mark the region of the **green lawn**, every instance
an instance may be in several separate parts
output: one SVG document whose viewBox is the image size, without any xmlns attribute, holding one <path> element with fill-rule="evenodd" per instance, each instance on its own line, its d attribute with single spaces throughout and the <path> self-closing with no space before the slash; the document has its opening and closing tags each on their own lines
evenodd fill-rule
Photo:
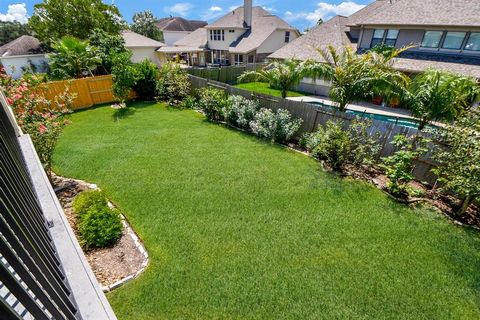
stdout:
<svg viewBox="0 0 480 320">
<path fill-rule="evenodd" d="M 236 87 L 247 90 L 252 91 L 263 94 L 271 95 L 277 97 L 281 97 L 281 90 L 275 89 L 270 88 L 269 84 L 268 83 L 258 82 L 253 82 L 249 83 L 242 83 L 234 85 Z M 296 91 L 288 91 L 287 97 L 297 97 L 309 95 L 309 94 Z"/>
<path fill-rule="evenodd" d="M 319 164 L 312 159 L 279 146 L 263 142 L 252 136 L 208 122 L 197 112 L 171 110 L 162 105 L 137 104 L 121 116 L 107 106 L 73 114 L 55 153 L 55 170 L 60 174 L 97 183 L 124 212 L 145 243 L 152 260 L 142 277 L 107 295 L 120 319 L 471 319 L 480 319 L 480 234 L 449 223 L 443 216 L 427 209 L 412 209 L 394 202 L 380 191 L 366 183 L 344 180 L 322 171 Z"/>
</svg>

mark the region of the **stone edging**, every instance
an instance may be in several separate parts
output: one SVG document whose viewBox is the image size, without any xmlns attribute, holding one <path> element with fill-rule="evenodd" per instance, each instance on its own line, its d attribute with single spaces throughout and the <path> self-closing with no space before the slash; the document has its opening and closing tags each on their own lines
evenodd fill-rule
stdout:
<svg viewBox="0 0 480 320">
<path fill-rule="evenodd" d="M 127 236 L 130 236 L 134 242 L 136 249 L 141 253 L 143 257 L 143 261 L 140 270 L 108 286 L 103 286 L 102 288 L 103 292 L 107 293 L 112 291 L 137 278 L 141 274 L 143 273 L 148 265 L 149 261 L 149 255 L 146 249 L 141 241 L 132 228 L 123 214 L 119 214 L 121 215 L 122 223 L 127 232 Z M 109 207 L 116 208 L 116 206 L 110 202 L 108 202 Z"/>
</svg>

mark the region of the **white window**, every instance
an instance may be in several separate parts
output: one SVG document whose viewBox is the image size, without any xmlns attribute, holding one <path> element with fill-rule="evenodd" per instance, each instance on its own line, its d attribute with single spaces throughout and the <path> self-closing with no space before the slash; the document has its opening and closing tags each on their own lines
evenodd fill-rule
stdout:
<svg viewBox="0 0 480 320">
<path fill-rule="evenodd" d="M 210 30 L 210 40 L 217 41 L 224 41 L 225 39 L 225 30 Z"/>
<path fill-rule="evenodd" d="M 480 33 L 478 32 L 474 32 L 472 33 L 471 33 L 467 41 L 465 46 L 465 50 L 474 51 L 480 51 Z"/>
<path fill-rule="evenodd" d="M 446 34 L 442 47 L 444 49 L 460 50 L 464 41 L 466 34 L 466 32 L 450 32 L 450 31 L 446 33 Z"/>
<path fill-rule="evenodd" d="M 426 31 L 422 42 L 421 47 L 428 48 L 438 48 L 440 44 L 442 38 L 443 32 L 441 31 Z"/>
</svg>

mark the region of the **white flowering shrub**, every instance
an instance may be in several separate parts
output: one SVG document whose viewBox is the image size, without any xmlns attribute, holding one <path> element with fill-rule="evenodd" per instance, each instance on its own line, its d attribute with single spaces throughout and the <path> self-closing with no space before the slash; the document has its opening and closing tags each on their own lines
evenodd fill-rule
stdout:
<svg viewBox="0 0 480 320">
<path fill-rule="evenodd" d="M 291 139 L 298 130 L 302 123 L 302 119 L 293 119 L 288 111 L 283 109 L 280 109 L 275 112 L 269 109 L 262 108 L 255 116 L 253 121 L 250 122 L 250 127 L 253 133 L 267 140 L 283 143 Z"/>
<path fill-rule="evenodd" d="M 243 96 L 233 96 L 229 97 L 229 103 L 225 110 L 224 110 L 226 122 L 231 125 L 245 130 L 250 130 L 250 122 L 254 120 L 255 115 L 259 109 L 259 105 L 258 101 L 251 100 L 241 97 Z"/>
</svg>

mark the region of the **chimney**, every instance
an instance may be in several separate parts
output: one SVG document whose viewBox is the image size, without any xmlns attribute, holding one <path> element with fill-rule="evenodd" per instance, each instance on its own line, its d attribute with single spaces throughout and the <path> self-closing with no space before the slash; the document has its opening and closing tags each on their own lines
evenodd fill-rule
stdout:
<svg viewBox="0 0 480 320">
<path fill-rule="evenodd" d="M 252 25 L 252 0 L 244 0 L 244 21 L 247 27 L 251 27 Z"/>
</svg>

